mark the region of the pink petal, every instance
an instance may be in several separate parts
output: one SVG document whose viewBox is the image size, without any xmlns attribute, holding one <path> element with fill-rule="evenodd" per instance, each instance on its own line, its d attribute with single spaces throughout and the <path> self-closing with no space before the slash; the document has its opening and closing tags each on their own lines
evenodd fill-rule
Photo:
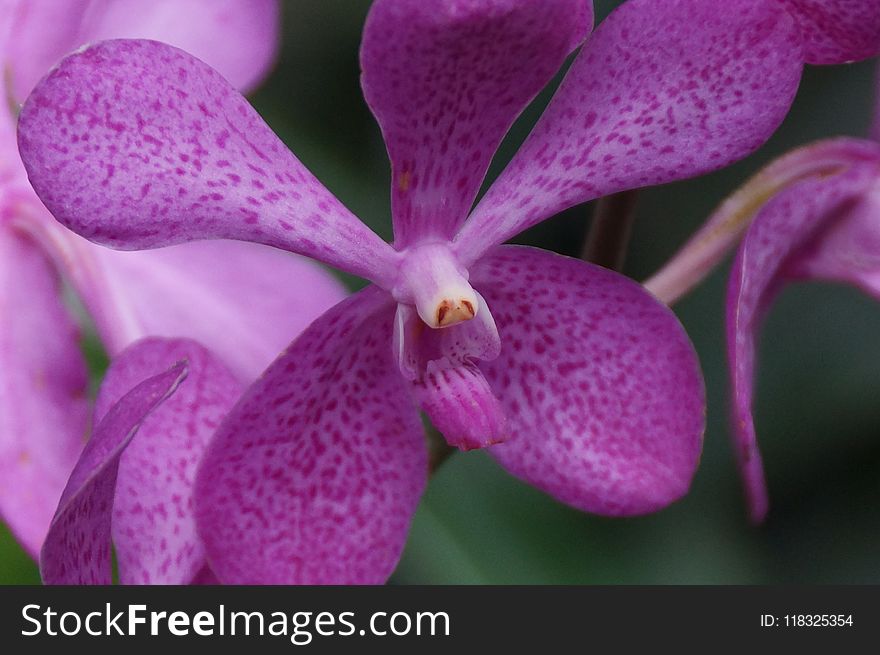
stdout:
<svg viewBox="0 0 880 655">
<path fill-rule="evenodd" d="M 289 342 L 315 319 L 346 296 L 344 288 L 338 280 L 314 262 L 282 251 L 255 244 L 231 241 L 196 242 L 145 252 L 119 252 L 100 247 L 75 237 L 88 252 L 78 259 L 91 262 L 79 287 L 96 322 L 102 338 L 111 355 L 143 336 L 187 337 L 200 342 L 217 355 L 243 380 L 249 382 L 257 377 Z"/>
<path fill-rule="evenodd" d="M 836 64 L 868 58 L 880 53 L 880 0 L 779 0 L 795 17 L 801 29 L 804 41 L 804 56 L 808 64 Z"/>
<path fill-rule="evenodd" d="M 463 264 L 467 266 L 486 249 L 570 206 L 619 191 L 691 177 L 728 165 L 760 147 L 784 118 L 796 91 L 802 67 L 799 34 L 791 16 L 776 3 L 734 0 L 718 3 L 701 0 L 631 0 L 622 5 L 599 26 L 579 54 L 559 90 L 522 148 L 479 204 L 455 240 Z"/>
<path fill-rule="evenodd" d="M 501 335 L 502 351 L 498 359 L 479 365 L 506 411 L 509 439 L 489 450 L 508 471 L 564 502 L 585 511 L 614 516 L 641 514 L 661 509 L 686 494 L 700 457 L 705 419 L 705 396 L 699 364 L 689 339 L 674 315 L 633 281 L 607 269 L 536 249 L 508 246 L 493 249 L 471 274 L 491 307 Z"/>
<path fill-rule="evenodd" d="M 198 343 L 185 339 L 150 339 L 138 341 L 113 361 L 102 384 L 95 411 L 95 423 L 99 422 L 126 393 L 149 375 L 169 368 L 179 361 L 186 361 L 189 373 L 187 382 L 143 422 L 135 439 L 130 442 L 120 457 L 112 517 L 112 530 L 121 584 L 188 584 L 206 564 L 204 549 L 196 531 L 193 501 L 193 485 L 197 466 L 217 426 L 239 397 L 242 387 L 230 371 L 211 353 Z"/>
<path fill-rule="evenodd" d="M 752 413 L 752 406 L 757 334 L 763 316 L 788 273 L 786 267 L 797 264 L 793 258 L 808 254 L 811 241 L 821 237 L 824 228 L 847 213 L 857 199 L 874 184 L 878 173 L 878 164 L 865 163 L 838 174 L 808 179 L 788 188 L 769 201 L 752 223 L 741 245 L 732 270 L 727 299 L 727 326 L 728 348 L 734 398 L 734 414 L 733 429 L 735 449 L 743 479 L 751 520 L 759 523 L 766 515 L 768 503 L 762 463 L 757 446 Z"/>
<path fill-rule="evenodd" d="M 144 381 L 124 396 L 107 414 L 86 446 L 68 481 L 40 555 L 41 573 L 45 584 L 111 584 L 110 540 L 111 514 L 119 457 L 147 415 L 162 403 L 177 387 L 186 375 L 186 364 L 179 363 L 171 369 Z"/>
<path fill-rule="evenodd" d="M 431 236 L 451 238 L 469 211 L 495 150 L 519 112 L 552 78 L 570 52 L 586 37 L 592 24 L 592 5 L 584 0 L 493 0 L 478 2 L 471 0 L 377 0 L 372 6 L 365 27 L 361 56 L 363 92 L 383 131 L 392 164 L 392 210 L 397 245 L 402 247 Z"/>
<path fill-rule="evenodd" d="M 65 55 L 88 43 L 115 38 L 141 38 L 162 41 L 183 49 L 211 65 L 239 89 L 251 89 L 266 74 L 274 59 L 278 45 L 279 8 L 276 0 L 114 0 L 24 0 L 16 3 L 9 12 L 14 36 L 7 43 L 6 64 L 12 77 L 14 97 L 22 102 L 41 77 Z"/>
<path fill-rule="evenodd" d="M 338 202 L 283 145 L 248 104 L 217 72 L 180 50 L 154 41 L 105 41 L 68 57 L 36 87 L 22 110 L 19 123 L 19 147 L 29 178 L 41 199 L 60 222 L 90 240 L 121 249 L 142 249 L 208 238 L 224 238 L 254 241 L 312 256 L 360 276 L 381 281 L 394 270 L 397 254 Z"/>
<path fill-rule="evenodd" d="M 79 346 L 79 333 L 61 298 L 61 289 L 56 272 L 30 240 L 11 231 L 6 224 L 0 226 L 0 372 L 0 513 L 25 548 L 34 556 L 39 552 L 62 491 L 81 450 L 88 430 L 87 371 Z"/>
<path fill-rule="evenodd" d="M 196 515 L 211 567 L 222 582 L 284 584 L 381 583 L 390 575 L 400 556 L 413 514 L 426 481 L 426 452 L 420 419 L 405 390 L 391 350 L 393 304 L 388 294 L 370 286 L 335 307 L 309 327 L 247 392 L 219 429 L 206 454 L 196 481 Z"/>
</svg>

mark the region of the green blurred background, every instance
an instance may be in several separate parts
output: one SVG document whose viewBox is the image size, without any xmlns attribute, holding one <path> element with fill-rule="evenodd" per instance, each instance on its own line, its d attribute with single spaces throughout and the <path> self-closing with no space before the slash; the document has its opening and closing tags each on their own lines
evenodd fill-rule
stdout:
<svg viewBox="0 0 880 655">
<path fill-rule="evenodd" d="M 729 441 L 727 369 L 724 356 L 723 313 L 727 264 L 675 308 L 700 354 L 708 390 L 708 421 L 703 459 L 688 497 L 654 516 L 632 519 L 609 519 L 583 514 L 562 505 L 506 474 L 487 456 L 478 452 L 453 455 L 430 482 L 393 583 L 523 583 L 642 584 L 880 583 L 880 402 L 880 306 L 851 288 L 813 284 L 788 288 L 775 306 L 763 332 L 755 416 L 771 493 L 771 514 L 759 529 L 747 523 Z M 252 100 L 267 121 L 308 167 L 359 216 L 386 238 L 390 238 L 388 166 L 380 134 L 359 92 L 357 49 L 368 0 L 289 0 L 284 3 L 284 40 L 278 67 Z M 825 136 L 866 134 L 873 100 L 873 62 L 806 71 L 796 103 L 782 128 L 759 153 L 724 171 L 695 180 L 643 191 L 625 274 L 641 280 L 655 271 L 726 195 L 764 163 L 791 148 Z M 592 208 L 587 204 L 539 226 L 516 240 L 573 255 L 579 250 Z M 36 567 L 0 527 L 0 583 L 38 583 Z M 526 111 L 509 136 L 492 167 L 491 179 L 525 136 L 549 96 L 549 89 Z M 620 2 L 597 0 L 597 20 L 602 18 Z"/>
</svg>

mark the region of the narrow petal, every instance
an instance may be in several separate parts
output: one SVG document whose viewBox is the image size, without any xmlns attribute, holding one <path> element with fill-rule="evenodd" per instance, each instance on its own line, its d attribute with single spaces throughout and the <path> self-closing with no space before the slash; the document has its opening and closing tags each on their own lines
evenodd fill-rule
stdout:
<svg viewBox="0 0 880 655">
<path fill-rule="evenodd" d="M 111 514 L 119 457 L 148 414 L 158 407 L 177 387 L 186 375 L 186 364 L 180 363 L 167 371 L 144 381 L 124 396 L 107 414 L 86 446 L 68 481 L 40 555 L 41 576 L 46 584 L 109 584 L 111 580 L 110 543 Z"/>
<path fill-rule="evenodd" d="M 779 0 L 795 17 L 801 29 L 804 42 L 804 57 L 808 64 L 836 64 L 865 59 L 880 53 L 880 0 Z"/>
<path fill-rule="evenodd" d="M 703 0 L 631 0 L 623 4 L 598 27 L 576 59 L 561 86 L 525 144 L 479 204 L 455 240 L 461 260 L 467 267 L 483 250 L 570 206 L 619 191 L 687 178 L 728 165 L 760 147 L 782 121 L 795 95 L 802 67 L 799 33 L 791 16 L 776 3 L 739 0 L 716 3 Z"/>
<path fill-rule="evenodd" d="M 880 161 L 880 145 L 864 140 L 848 138 L 836 138 L 816 142 L 789 152 L 762 169 L 734 192 L 716 209 L 706 222 L 670 260 L 643 285 L 666 305 L 671 305 L 700 283 L 738 243 L 765 202 L 783 189 L 801 180 L 838 173 L 852 165 L 868 161 Z"/>
<path fill-rule="evenodd" d="M 5 67 L 11 79 L 15 99 L 22 102 L 40 78 L 65 55 L 86 44 L 113 38 L 142 38 L 166 42 L 189 52 L 215 68 L 236 87 L 243 90 L 251 89 L 267 72 L 276 54 L 280 19 L 278 0 L 104 0 L 28 0 L 16 3 L 10 13 L 15 37 L 7 43 Z"/>
<path fill-rule="evenodd" d="M 87 371 L 79 346 L 79 333 L 61 298 L 61 290 L 57 273 L 32 242 L 0 224 L 0 381 L 0 514 L 25 548 L 34 556 L 38 553 L 67 480 L 81 451 L 88 430 Z"/>
<path fill-rule="evenodd" d="M 186 584 L 192 581 L 206 565 L 204 549 L 196 531 L 193 501 L 193 486 L 197 466 L 211 437 L 222 419 L 237 400 L 242 390 L 241 385 L 217 357 L 196 342 L 185 339 L 151 339 L 138 341 L 112 363 L 102 384 L 95 408 L 95 422 L 99 423 L 125 394 L 148 376 L 173 366 L 175 362 L 187 361 L 188 380 L 141 424 L 137 436 L 127 446 L 119 458 L 117 482 L 112 514 L 112 532 L 121 584 Z"/>
<path fill-rule="evenodd" d="M 837 221 L 851 209 L 856 200 L 876 183 L 879 165 L 866 163 L 837 174 L 805 180 L 784 191 L 767 203 L 751 225 L 741 245 L 732 269 L 727 299 L 727 327 L 728 349 L 734 399 L 733 431 L 735 451 L 743 478 L 750 516 L 754 522 L 760 522 L 766 514 L 768 505 L 763 469 L 757 445 L 752 410 L 757 333 L 762 318 L 787 275 L 786 270 L 830 222 Z"/>
<path fill-rule="evenodd" d="M 251 382 L 265 369 L 294 336 L 300 333 L 314 320 L 346 296 L 345 288 L 337 279 L 315 262 L 261 245 L 231 241 L 210 241 L 190 243 L 146 252 L 117 252 L 80 240 L 97 268 L 87 272 L 83 291 L 102 338 L 111 355 L 143 336 L 187 337 L 197 341 L 216 354 L 244 381 Z"/>
<path fill-rule="evenodd" d="M 674 315 L 633 281 L 606 269 L 536 249 L 507 246 L 492 250 L 471 274 L 492 309 L 502 338 L 502 352 L 496 360 L 479 365 L 506 412 L 509 435 L 507 441 L 489 450 L 508 471 L 568 504 L 585 511 L 614 516 L 641 514 L 661 509 L 686 494 L 700 457 L 705 419 L 705 396 L 699 364 L 689 339 Z"/>
<path fill-rule="evenodd" d="M 212 570 L 223 583 L 312 584 L 384 583 L 399 559 L 414 511 L 426 481 L 426 451 L 420 419 L 403 386 L 391 349 L 393 306 L 390 296 L 370 286 L 335 307 L 308 328 L 247 392 L 219 429 L 206 454 L 196 481 L 196 516 Z"/>
<path fill-rule="evenodd" d="M 557 72 L 567 55 L 586 37 L 592 25 L 592 4 L 585 0 L 493 0 L 478 2 L 471 0 L 377 0 L 372 6 L 365 27 L 361 54 L 362 80 L 365 97 L 382 128 L 392 165 L 392 206 L 396 243 L 403 247 L 428 236 L 451 238 L 470 209 L 496 148 L 518 114 Z"/>
<path fill-rule="evenodd" d="M 393 249 L 356 218 L 313 177 L 272 132 L 248 103 L 215 71 L 184 52 L 158 42 L 121 40 L 102 42 L 68 57 L 35 88 L 22 110 L 19 123 L 19 148 L 32 185 L 58 221 L 90 240 L 121 249 L 144 249 L 201 239 L 224 238 L 254 241 L 308 255 L 386 285 L 398 257 Z"/>
</svg>

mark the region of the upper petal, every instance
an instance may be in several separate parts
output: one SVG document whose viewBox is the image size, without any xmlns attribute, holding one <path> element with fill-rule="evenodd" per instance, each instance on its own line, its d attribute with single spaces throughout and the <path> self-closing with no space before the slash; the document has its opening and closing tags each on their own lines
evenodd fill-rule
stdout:
<svg viewBox="0 0 880 655">
<path fill-rule="evenodd" d="M 779 0 L 795 17 L 801 29 L 804 42 L 804 57 L 808 64 L 835 64 L 869 58 L 880 53 L 880 0 Z"/>
<path fill-rule="evenodd" d="M 505 443 L 491 447 L 492 453 L 507 470 L 560 500 L 582 510 L 616 516 L 653 512 L 680 498 L 688 489 L 700 456 L 705 419 L 705 396 L 699 363 L 687 335 L 673 313 L 633 281 L 611 271 L 581 261 L 530 248 L 505 246 L 492 250 L 471 273 L 491 307 L 501 335 L 502 351 L 497 359 L 479 365 L 505 410 L 509 435 Z"/>
<path fill-rule="evenodd" d="M 111 512 L 116 481 L 119 457 L 148 414 L 158 407 L 177 387 L 186 375 L 186 364 L 180 362 L 170 369 L 142 382 L 115 404 L 100 423 L 83 451 L 67 483 L 40 554 L 41 575 L 46 584 L 111 584 L 110 542 Z"/>
<path fill-rule="evenodd" d="M 14 98 L 22 102 L 40 78 L 65 55 L 88 43 L 114 38 L 144 38 L 162 41 L 186 50 L 215 68 L 235 86 L 243 91 L 252 88 L 268 71 L 278 48 L 279 9 L 278 0 L 114 0 L 23 0 L 15 3 L 9 11 L 14 35 L 6 46 L 4 68 L 11 79 Z"/>
<path fill-rule="evenodd" d="M 732 269 L 727 299 L 727 338 L 734 399 L 733 431 L 735 450 L 744 484 L 751 519 L 757 523 L 765 517 L 768 504 L 763 469 L 757 445 L 752 414 L 752 407 L 757 333 L 762 318 L 784 279 L 789 275 L 789 267 L 796 266 L 801 258 L 809 255 L 809 247 L 828 225 L 843 218 L 866 191 L 876 184 L 879 164 L 865 163 L 832 175 L 808 179 L 790 187 L 773 198 L 754 219 L 741 245 Z"/>
<path fill-rule="evenodd" d="M 619 191 L 686 178 L 728 165 L 760 147 L 782 121 L 794 97 L 801 73 L 800 36 L 792 16 L 776 3 L 735 0 L 719 3 L 696 0 L 631 0 L 623 4 L 600 25 L 579 54 L 550 104 L 519 152 L 477 206 L 455 240 L 464 266 L 475 260 L 483 250 L 572 205 Z"/>
<path fill-rule="evenodd" d="M 365 96 L 382 129 L 392 166 L 392 211 L 397 245 L 406 246 L 426 236 L 451 238 L 469 211 L 497 146 L 518 114 L 551 79 L 571 51 L 586 37 L 592 24 L 592 3 L 585 0 L 492 0 L 478 2 L 474 0 L 378 0 L 372 5 L 365 28 L 361 53 L 362 81 Z"/>
<path fill-rule="evenodd" d="M 385 582 L 399 559 L 414 511 L 426 481 L 426 451 L 421 420 L 402 383 L 391 349 L 393 306 L 390 296 L 371 286 L 336 306 L 311 325 L 245 394 L 215 435 L 202 464 L 196 482 L 197 519 L 212 570 L 223 583 L 316 584 L 372 584 Z"/>
<path fill-rule="evenodd" d="M 112 516 L 112 532 L 121 584 L 188 584 L 205 565 L 204 549 L 196 531 L 193 501 L 193 485 L 197 466 L 211 437 L 222 419 L 238 398 L 243 389 L 235 377 L 212 353 L 196 342 L 185 339 L 162 339 L 150 338 L 135 343 L 112 362 L 102 383 L 95 410 L 95 424 L 99 423 L 125 394 L 144 379 L 181 361 L 186 361 L 189 374 L 186 383 L 143 421 L 136 436 L 120 456 Z"/>
<path fill-rule="evenodd" d="M 396 253 L 327 191 L 277 138 L 244 98 L 214 70 L 179 49 L 152 41 L 121 40 L 102 42 L 68 57 L 36 87 L 20 113 L 19 148 L 32 185 L 44 203 L 61 223 L 90 240 L 122 249 L 142 249 L 208 238 L 225 238 L 255 241 L 311 256 L 382 284 L 396 263 Z"/>
<path fill-rule="evenodd" d="M 34 556 L 38 553 L 65 485 L 83 445 L 88 429 L 87 371 L 80 349 L 78 330 L 62 301 L 60 284 L 56 272 L 33 242 L 0 224 L 0 514 L 26 549 Z"/>
</svg>

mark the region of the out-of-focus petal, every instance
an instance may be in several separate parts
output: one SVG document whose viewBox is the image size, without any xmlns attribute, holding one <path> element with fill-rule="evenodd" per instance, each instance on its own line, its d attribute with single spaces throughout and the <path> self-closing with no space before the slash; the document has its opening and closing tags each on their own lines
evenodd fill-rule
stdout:
<svg viewBox="0 0 880 655">
<path fill-rule="evenodd" d="M 788 274 L 787 269 L 808 253 L 805 249 L 832 223 L 842 219 L 866 191 L 876 184 L 879 165 L 864 163 L 837 174 L 803 181 L 785 190 L 768 202 L 752 223 L 741 245 L 732 269 L 727 299 L 727 338 L 734 399 L 733 437 L 735 451 L 744 483 L 750 517 L 755 523 L 763 520 L 768 508 L 767 494 L 762 463 L 757 446 L 752 411 L 757 332 L 766 310 Z"/>
<path fill-rule="evenodd" d="M 109 584 L 111 580 L 110 544 L 111 512 L 120 456 L 146 417 L 172 393 L 186 376 L 186 364 L 178 363 L 172 368 L 142 382 L 123 397 L 108 413 L 98 426 L 82 453 L 65 488 L 40 554 L 41 575 L 46 584 Z"/>
<path fill-rule="evenodd" d="M 835 64 L 865 59 L 880 53 L 880 0 L 779 0 L 795 17 L 801 29 L 804 43 L 804 57 L 808 64 Z"/>
<path fill-rule="evenodd" d="M 585 0 L 493 0 L 478 2 L 471 0 L 378 0 L 372 5 L 365 28 L 361 53 L 362 81 L 365 97 L 381 125 L 392 164 L 392 208 L 397 246 L 405 246 L 427 236 L 451 238 L 468 213 L 491 160 L 504 134 L 528 102 L 550 81 L 572 49 L 586 37 L 592 25 L 592 4 Z"/>
<path fill-rule="evenodd" d="M 0 513 L 23 545 L 34 557 L 38 553 L 65 485 L 84 443 L 88 431 L 87 372 L 79 346 L 79 333 L 61 298 L 59 279 L 51 265 L 31 241 L 0 225 Z"/>
<path fill-rule="evenodd" d="M 614 516 L 641 514 L 658 510 L 686 494 L 700 457 L 705 419 L 705 396 L 699 363 L 687 335 L 673 313 L 633 281 L 607 269 L 535 249 L 506 246 L 492 250 L 472 272 L 472 279 L 490 305 L 503 341 L 499 358 L 479 365 L 507 414 L 508 440 L 489 450 L 507 470 L 560 500 L 585 511 Z"/>
<path fill-rule="evenodd" d="M 22 102 L 41 77 L 65 55 L 86 44 L 112 38 L 138 38 L 162 41 L 187 51 L 215 68 L 236 87 L 244 91 L 252 88 L 264 77 L 273 61 L 278 47 L 280 18 L 277 0 L 25 0 L 14 3 L 10 12 L 14 37 L 6 44 L 5 67 L 11 79 L 15 99 Z"/>
<path fill-rule="evenodd" d="M 355 217 L 307 171 L 274 134 L 242 96 L 214 70 L 179 49 L 152 41 L 119 40 L 102 42 L 70 56 L 35 88 L 22 110 L 19 123 L 19 147 L 30 180 L 41 199 L 60 222 L 90 240 L 121 249 L 143 249 L 214 237 L 254 241 L 311 256 L 350 272 L 390 286 L 397 259 L 395 251 Z"/>
<path fill-rule="evenodd" d="M 239 397 L 243 387 L 216 356 L 197 343 L 187 339 L 149 339 L 138 341 L 113 361 L 102 383 L 95 410 L 95 423 L 99 424 L 125 394 L 147 377 L 173 366 L 176 362 L 185 361 L 188 369 L 187 382 L 143 421 L 135 437 L 120 456 L 112 518 L 112 533 L 121 584 L 188 584 L 206 566 L 204 548 L 197 534 L 193 503 L 193 486 L 197 466 L 209 441 L 220 422 Z"/>
<path fill-rule="evenodd" d="M 667 306 L 673 304 L 704 279 L 738 242 L 766 201 L 785 187 L 807 178 L 838 173 L 849 166 L 868 161 L 880 161 L 880 145 L 869 141 L 849 138 L 837 138 L 817 142 L 790 152 L 765 167 L 740 187 L 720 205 L 707 221 L 669 261 L 654 275 L 644 282 L 644 286 Z"/>
<path fill-rule="evenodd" d="M 241 380 L 249 382 L 256 378 L 288 343 L 314 320 L 346 296 L 345 288 L 334 276 L 313 261 L 261 245 L 232 241 L 205 241 L 140 252 L 117 252 L 80 240 L 98 269 L 87 278 L 84 295 L 108 351 L 113 354 L 143 336 L 189 337 L 203 344 L 229 366 Z"/>
<path fill-rule="evenodd" d="M 755 150 L 772 134 L 790 108 L 801 75 L 800 36 L 792 16 L 776 3 L 734 0 L 718 3 L 701 0 L 631 0 L 623 4 L 599 26 L 579 54 L 554 98 L 520 151 L 483 198 L 455 239 L 462 264 L 469 265 L 487 248 L 572 205 L 619 191 L 691 177 L 728 165 Z"/>
<path fill-rule="evenodd" d="M 390 575 L 400 556 L 413 514 L 426 481 L 426 450 L 419 415 L 406 392 L 390 347 L 394 312 L 390 296 L 370 286 L 335 307 L 309 327 L 246 393 L 219 429 L 204 458 L 196 481 L 196 508 L 199 531 L 205 543 L 210 566 L 222 583 L 320 584 L 341 583 L 381 583 Z"/>
</svg>

